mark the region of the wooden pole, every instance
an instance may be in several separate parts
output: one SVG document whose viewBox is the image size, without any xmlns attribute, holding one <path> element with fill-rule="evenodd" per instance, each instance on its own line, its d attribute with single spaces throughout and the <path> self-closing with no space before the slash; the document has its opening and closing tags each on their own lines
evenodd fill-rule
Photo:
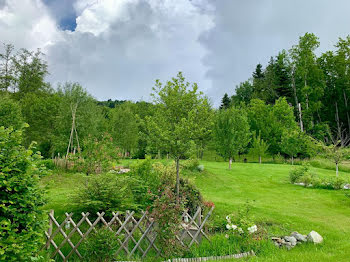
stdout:
<svg viewBox="0 0 350 262">
<path fill-rule="evenodd" d="M 48 233 L 49 237 L 47 243 L 46 249 L 48 250 L 50 247 L 50 242 L 49 238 L 51 237 L 53 229 L 53 223 L 51 217 L 54 217 L 54 210 L 50 210 L 49 223 Z"/>
</svg>

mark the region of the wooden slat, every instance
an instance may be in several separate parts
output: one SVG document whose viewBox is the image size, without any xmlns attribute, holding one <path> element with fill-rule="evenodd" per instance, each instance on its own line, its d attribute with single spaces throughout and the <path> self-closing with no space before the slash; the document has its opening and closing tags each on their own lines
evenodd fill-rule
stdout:
<svg viewBox="0 0 350 262">
<path fill-rule="evenodd" d="M 154 221 L 152 221 L 150 222 L 147 215 L 147 212 L 142 212 L 142 214 L 146 214 L 145 218 L 147 221 L 148 222 L 152 224 L 153 227 L 153 225 Z M 145 232 L 142 228 L 143 227 L 138 226 L 140 227 L 138 227 L 142 235 L 143 234 L 144 236 Z M 146 235 L 145 236 L 145 237 L 148 241 L 150 243 L 152 242 L 148 236 L 148 231 Z M 159 249 L 156 247 L 154 243 L 152 244 L 154 249 L 159 253 Z M 134 218 L 134 217 L 131 218 L 135 224 L 136 226 L 137 222 Z M 149 232 L 150 230 L 152 228 L 149 228 Z M 146 230 L 148 229 L 147 227 Z"/>
<path fill-rule="evenodd" d="M 94 228 L 103 216 L 106 213 L 102 212 L 96 219 L 94 222 L 81 238 L 71 251 L 66 257 L 66 261 L 65 259 L 66 262 L 70 257 L 78 248 L 82 242 L 90 233 Z M 89 214 L 87 211 L 86 216 L 86 218 Z"/>
<path fill-rule="evenodd" d="M 191 247 L 194 241 L 198 236 L 200 232 L 201 232 L 203 227 L 207 220 L 210 216 L 214 208 L 213 206 L 208 213 L 200 226 L 199 230 L 196 233 L 194 237 L 194 240 L 193 238 L 189 245 L 189 249 Z"/>
<path fill-rule="evenodd" d="M 85 220 L 86 216 L 90 215 L 88 214 L 90 213 L 86 213 L 86 215 L 82 217 L 76 226 L 76 227 L 73 228 L 68 235 L 61 229 L 60 230 L 61 234 L 63 235 L 64 239 L 55 251 L 51 257 L 54 257 L 58 251 L 59 250 L 63 247 L 66 242 L 70 245 L 73 250 L 75 246 L 74 245 L 71 241 L 70 239 L 74 233 Z M 83 258 L 82 257 L 78 250 L 76 248 L 75 251 L 79 257 L 79 258 Z M 73 220 L 70 218 L 72 217 L 68 215 L 69 220 Z M 55 224 L 55 221 L 54 222 Z"/>
<path fill-rule="evenodd" d="M 143 215 L 140 219 L 137 224 L 130 232 L 130 233 L 125 239 L 123 243 L 123 246 L 128 243 L 129 238 L 133 238 L 132 235 L 135 231 L 137 228 L 137 227 L 143 220 L 146 215 L 147 214 L 143 214 Z M 117 252 L 118 253 L 119 253 L 122 247 L 121 246 Z M 125 223 L 124 227 L 126 225 Z M 132 216 L 131 214 L 130 216 Z"/>
</svg>

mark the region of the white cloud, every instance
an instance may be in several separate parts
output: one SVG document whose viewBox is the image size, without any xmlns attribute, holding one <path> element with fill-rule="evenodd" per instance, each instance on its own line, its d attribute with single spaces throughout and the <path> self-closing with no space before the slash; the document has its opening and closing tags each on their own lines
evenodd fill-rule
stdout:
<svg viewBox="0 0 350 262">
<path fill-rule="evenodd" d="M 134 99 L 147 98 L 156 79 L 166 80 L 176 75 L 178 71 L 183 71 L 188 80 L 199 83 L 203 90 L 210 87 L 210 83 L 204 76 L 207 69 L 201 62 L 207 51 L 197 40 L 201 34 L 213 26 L 213 17 L 203 10 L 207 0 L 197 0 L 193 2 L 186 0 L 76 0 L 74 7 L 77 14 L 77 26 L 75 32 L 65 31 L 60 31 L 44 5 L 38 0 L 7 0 L 5 6 L 0 11 L 0 34 L 5 36 L 6 42 L 12 42 L 18 47 L 25 47 L 29 48 L 44 47 L 48 57 L 50 75 L 49 80 L 54 83 L 69 81 L 78 81 L 96 97 L 100 99 Z"/>
<path fill-rule="evenodd" d="M 14 44 L 17 48 L 30 48 L 28 49 L 44 48 L 56 41 L 60 36 L 56 22 L 50 16 L 44 4 L 38 0 L 34 1 L 34 0 L 10 0 L 5 2 L 0 11 L 0 32 L 2 40 L 3 41 Z"/>
</svg>

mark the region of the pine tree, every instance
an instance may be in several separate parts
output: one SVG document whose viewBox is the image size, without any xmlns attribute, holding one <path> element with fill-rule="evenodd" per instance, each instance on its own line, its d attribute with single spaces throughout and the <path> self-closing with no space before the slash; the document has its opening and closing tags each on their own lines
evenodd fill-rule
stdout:
<svg viewBox="0 0 350 262">
<path fill-rule="evenodd" d="M 227 93 L 225 93 L 222 99 L 222 100 L 221 104 L 220 109 L 225 109 L 229 108 L 231 103 L 231 99 L 229 97 Z"/>
</svg>

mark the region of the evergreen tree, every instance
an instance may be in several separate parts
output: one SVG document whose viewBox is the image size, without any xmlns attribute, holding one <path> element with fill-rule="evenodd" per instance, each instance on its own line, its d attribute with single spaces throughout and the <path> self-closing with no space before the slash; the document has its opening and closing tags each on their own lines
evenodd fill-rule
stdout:
<svg viewBox="0 0 350 262">
<path fill-rule="evenodd" d="M 222 99 L 222 100 L 221 104 L 220 109 L 225 109 L 229 108 L 231 103 L 231 99 L 229 97 L 227 93 L 225 93 Z"/>
</svg>

